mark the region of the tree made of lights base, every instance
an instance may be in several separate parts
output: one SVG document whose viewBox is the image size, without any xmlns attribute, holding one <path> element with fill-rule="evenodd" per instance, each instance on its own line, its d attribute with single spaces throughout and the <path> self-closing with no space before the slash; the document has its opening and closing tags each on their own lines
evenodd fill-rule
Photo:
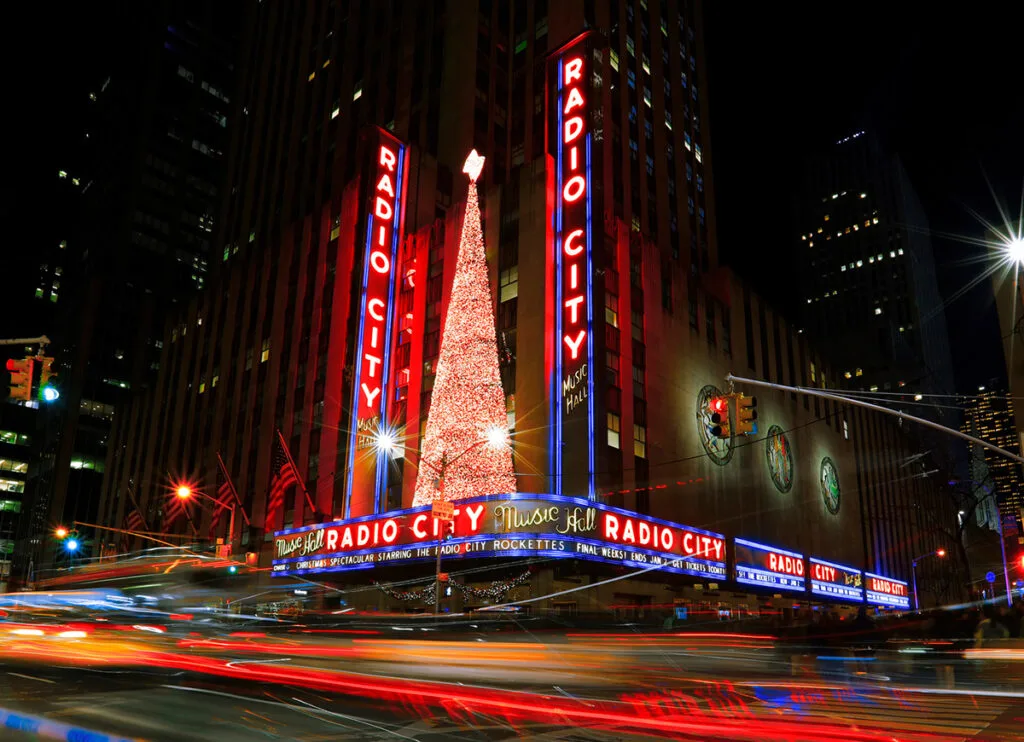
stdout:
<svg viewBox="0 0 1024 742">
<path fill-rule="evenodd" d="M 500 376 L 497 340 L 476 184 L 484 160 L 473 150 L 463 170 L 471 179 L 455 271 L 444 325 L 437 368 L 415 489 L 414 505 L 428 504 L 437 498 L 452 501 L 480 495 L 515 492 L 516 485 L 511 451 L 508 445 L 488 445 L 487 440 L 496 430 L 507 431 L 505 399 Z"/>
</svg>

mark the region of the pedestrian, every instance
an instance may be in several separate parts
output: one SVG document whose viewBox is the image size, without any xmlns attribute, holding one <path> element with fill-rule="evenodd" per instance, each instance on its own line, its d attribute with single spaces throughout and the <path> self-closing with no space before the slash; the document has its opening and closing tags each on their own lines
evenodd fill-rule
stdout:
<svg viewBox="0 0 1024 742">
<path fill-rule="evenodd" d="M 997 645 L 999 641 L 1009 638 L 1010 634 L 1005 625 L 999 620 L 995 610 L 991 605 L 985 605 L 983 609 L 983 616 L 974 633 L 975 648 L 987 647 Z"/>
</svg>

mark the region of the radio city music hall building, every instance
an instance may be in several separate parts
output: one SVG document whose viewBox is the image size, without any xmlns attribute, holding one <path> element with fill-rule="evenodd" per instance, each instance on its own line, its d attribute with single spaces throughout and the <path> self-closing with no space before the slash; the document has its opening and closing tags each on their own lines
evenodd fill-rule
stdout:
<svg viewBox="0 0 1024 742">
<path fill-rule="evenodd" d="M 487 158 L 478 185 L 502 384 L 514 456 L 516 493 L 483 492 L 460 501 L 442 548 L 446 571 L 469 588 L 454 607 L 500 596 L 472 586 L 513 578 L 503 598 L 537 595 L 637 568 L 657 567 L 641 577 L 577 593 L 575 609 L 612 605 L 658 605 L 720 591 L 906 606 L 911 557 L 938 546 L 934 521 L 949 516 L 926 478 L 901 478 L 900 464 L 918 451 L 902 429 L 879 416 L 788 393 L 759 394 L 759 434 L 723 440 L 711 435 L 710 400 L 726 391 L 727 372 L 803 386 L 838 386 L 834 371 L 788 324 L 718 262 L 700 2 L 485 2 L 422 2 L 398 9 L 344 3 L 260 4 L 250 24 L 244 125 L 236 134 L 229 167 L 233 184 L 218 227 L 225 253 L 218 277 L 167 328 L 158 382 L 118 415 L 101 512 L 106 523 L 121 524 L 133 496 L 154 523 L 167 504 L 169 472 L 214 492 L 219 451 L 253 523 L 229 536 L 222 518 L 216 533 L 278 575 L 304 575 L 341 585 L 431 577 L 438 541 L 429 506 L 412 508 L 418 460 L 430 407 L 468 186 L 461 164 L 474 148 Z M 265 520 L 276 430 L 281 431 L 317 511 L 297 486 L 276 522 Z M 397 458 L 367 455 L 381 425 L 400 431 L 404 446 Z M 368 606 L 416 607 L 409 595 L 363 590 Z M 199 511 L 196 529 L 205 536 L 210 514 Z"/>
</svg>

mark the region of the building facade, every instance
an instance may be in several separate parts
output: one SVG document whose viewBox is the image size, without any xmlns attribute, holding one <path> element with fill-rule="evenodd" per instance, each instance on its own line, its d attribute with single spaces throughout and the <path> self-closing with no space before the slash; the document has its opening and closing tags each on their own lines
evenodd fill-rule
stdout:
<svg viewBox="0 0 1024 742">
<path fill-rule="evenodd" d="M 219 452 L 254 525 L 229 537 L 267 566 L 276 554 L 275 532 L 350 517 L 369 517 L 411 506 L 468 184 L 459 171 L 473 148 L 486 156 L 480 199 L 518 492 L 572 498 L 729 537 L 753 539 L 906 580 L 914 550 L 934 548 L 938 532 L 927 521 L 944 513 L 925 479 L 901 474 L 899 462 L 916 451 L 898 426 L 818 400 L 775 391 L 760 397 L 759 437 L 720 439 L 712 434 L 710 401 L 726 392 L 728 372 L 788 384 L 839 387 L 842 377 L 801 335 L 718 263 L 699 2 L 487 2 L 454 11 L 450 4 L 262 3 L 252 15 L 240 104 L 247 118 L 234 143 L 221 229 L 224 247 L 217 278 L 167 326 L 156 384 L 116 418 L 100 518 L 118 524 L 137 501 L 149 524 L 166 521 L 172 486 L 182 478 L 213 494 Z M 280 520 L 265 517 L 279 430 L 305 484 L 292 490 Z M 408 450 L 392 461 L 368 456 L 373 431 L 382 423 L 397 430 Z M 226 538 L 223 520 L 211 531 L 209 513 L 171 524 L 184 538 Z M 379 330 L 387 352 L 367 365 L 365 342 Z M 550 569 L 539 582 L 552 585 L 566 575 Z M 390 192 L 380 185 L 386 174 L 403 184 Z M 369 457 L 375 476 L 356 474 Z M 374 400 L 373 409 L 362 411 L 361 394 Z"/>
<path fill-rule="evenodd" d="M 45 226 L 47 241 L 22 283 L 33 290 L 34 317 L 53 341 L 50 350 L 56 357 L 61 400 L 46 408 L 36 454 L 43 463 L 32 477 L 30 510 L 20 537 L 38 562 L 46 543 L 45 534 L 57 524 L 74 521 L 95 522 L 115 405 L 148 386 L 158 375 L 162 331 L 168 311 L 204 287 L 227 155 L 241 2 L 205 7 L 177 0 L 161 0 L 118 12 L 114 18 L 91 13 L 80 36 L 90 43 L 80 67 L 69 77 L 66 128 L 59 140 L 60 164 L 54 176 L 67 207 Z"/>
<path fill-rule="evenodd" d="M 804 314 L 799 318 L 817 344 L 833 357 L 855 389 L 952 394 L 953 390 L 952 366 L 943 303 L 938 290 L 927 218 L 899 158 L 885 152 L 872 132 L 858 131 L 840 140 L 812 160 L 806 168 L 806 185 L 797 207 L 804 231 L 799 237 L 798 250 Z"/>
</svg>

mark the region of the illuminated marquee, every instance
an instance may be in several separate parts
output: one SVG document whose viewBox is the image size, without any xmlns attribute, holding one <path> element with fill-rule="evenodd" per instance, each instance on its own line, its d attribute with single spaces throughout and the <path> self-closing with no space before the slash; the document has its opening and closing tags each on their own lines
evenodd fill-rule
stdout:
<svg viewBox="0 0 1024 742">
<path fill-rule="evenodd" d="M 869 604 L 908 609 L 910 605 L 907 583 L 902 581 L 874 574 L 869 572 L 865 572 L 866 592 L 866 599 Z"/>
<path fill-rule="evenodd" d="M 552 378 L 552 461 L 556 492 L 575 491 L 594 497 L 594 474 L 595 470 L 593 301 L 592 200 L 591 69 L 589 36 L 583 36 L 553 56 L 551 88 L 553 92 L 555 174 L 553 200 L 555 291 L 554 372 Z M 584 481 L 576 480 L 575 470 L 563 472 L 562 459 L 568 455 L 575 464 L 588 463 Z"/>
<path fill-rule="evenodd" d="M 491 495 L 457 501 L 452 522 L 442 524 L 431 516 L 430 507 L 420 507 L 332 523 L 276 532 L 272 573 L 279 576 L 369 568 L 378 565 L 436 559 L 439 537 L 444 536 L 441 555 L 466 557 L 537 556 L 575 558 L 638 568 L 656 566 L 666 571 L 716 579 L 726 578 L 726 541 L 722 535 L 615 508 L 582 498 L 524 493 L 513 495 Z"/>
<path fill-rule="evenodd" d="M 863 576 L 861 570 L 810 557 L 809 564 L 812 594 L 825 597 L 860 602 L 864 601 Z"/>
<path fill-rule="evenodd" d="M 735 538 L 735 579 L 739 583 L 763 587 L 777 588 L 802 592 L 805 588 L 805 565 L 803 555 L 739 538 Z"/>
<path fill-rule="evenodd" d="M 356 510 L 379 512 L 381 494 L 386 485 L 387 468 L 378 456 L 359 456 L 360 462 L 356 463 L 357 453 L 370 448 L 375 433 L 387 416 L 395 283 L 395 266 L 402 222 L 404 173 L 406 162 L 406 146 L 379 129 L 370 173 L 372 186 L 368 193 L 368 207 L 356 355 L 348 461 L 348 496 L 345 513 L 350 516 L 356 499 Z M 372 488 L 373 499 L 368 498 Z"/>
</svg>

